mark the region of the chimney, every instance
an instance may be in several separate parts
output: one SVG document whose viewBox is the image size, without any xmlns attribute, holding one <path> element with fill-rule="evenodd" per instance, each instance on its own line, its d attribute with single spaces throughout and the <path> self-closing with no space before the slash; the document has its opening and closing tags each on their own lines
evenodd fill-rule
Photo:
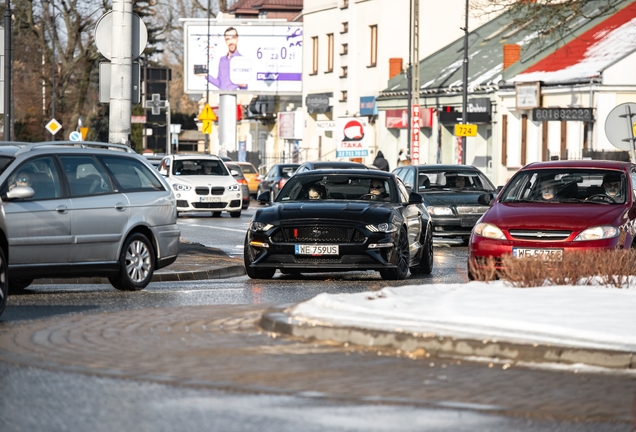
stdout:
<svg viewBox="0 0 636 432">
<path fill-rule="evenodd" d="M 390 58 L 389 61 L 389 79 L 390 79 L 402 72 L 403 66 L 403 62 L 402 58 Z"/>
<path fill-rule="evenodd" d="M 507 69 L 510 66 L 519 60 L 520 60 L 521 46 L 517 44 L 503 44 L 503 70 Z"/>
</svg>

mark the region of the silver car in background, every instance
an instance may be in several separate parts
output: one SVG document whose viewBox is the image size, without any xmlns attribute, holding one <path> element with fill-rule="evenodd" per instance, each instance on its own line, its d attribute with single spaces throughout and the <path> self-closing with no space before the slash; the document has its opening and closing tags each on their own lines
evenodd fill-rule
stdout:
<svg viewBox="0 0 636 432">
<path fill-rule="evenodd" d="M 103 143 L 73 142 L 58 141 L 33 144 L 0 145 L 0 196 L 3 200 L 9 234 L 8 238 L 9 262 L 9 288 L 12 293 L 20 292 L 36 278 L 53 277 L 107 277 L 114 287 L 121 290 L 140 290 L 147 286 L 155 270 L 166 266 L 177 260 L 180 232 L 177 223 L 176 200 L 165 180 L 143 157 L 136 154 L 127 146 Z"/>
</svg>

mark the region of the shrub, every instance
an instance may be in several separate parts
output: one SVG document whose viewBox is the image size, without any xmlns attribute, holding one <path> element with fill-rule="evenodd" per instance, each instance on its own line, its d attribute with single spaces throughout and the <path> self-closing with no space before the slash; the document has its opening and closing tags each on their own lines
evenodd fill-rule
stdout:
<svg viewBox="0 0 636 432">
<path fill-rule="evenodd" d="M 539 258 L 514 258 L 510 255 L 503 256 L 500 260 L 486 259 L 481 268 L 471 268 L 471 273 L 475 280 L 487 281 L 499 278 L 508 282 L 515 287 L 532 287 L 558 285 L 604 285 L 619 288 L 625 288 L 636 286 L 636 250 L 593 250 L 582 252 L 564 252 L 562 261 L 545 261 Z"/>
</svg>

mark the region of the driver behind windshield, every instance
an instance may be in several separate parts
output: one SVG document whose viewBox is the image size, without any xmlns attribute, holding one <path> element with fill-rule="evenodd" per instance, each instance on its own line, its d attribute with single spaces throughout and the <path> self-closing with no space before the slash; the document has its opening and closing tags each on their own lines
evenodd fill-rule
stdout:
<svg viewBox="0 0 636 432">
<path fill-rule="evenodd" d="M 621 194 L 621 178 L 620 174 L 615 174 L 607 174 L 604 176 L 602 185 L 604 189 L 606 194 L 610 197 L 615 199 L 620 198 Z"/>
</svg>

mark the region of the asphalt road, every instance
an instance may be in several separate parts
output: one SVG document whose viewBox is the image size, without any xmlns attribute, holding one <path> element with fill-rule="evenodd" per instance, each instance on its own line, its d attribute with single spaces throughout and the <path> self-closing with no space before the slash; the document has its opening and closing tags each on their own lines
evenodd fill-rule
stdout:
<svg viewBox="0 0 636 432">
<path fill-rule="evenodd" d="M 38 285 L 23 295 L 10 297 L 5 313 L 0 318 L 0 426 L 0 431 L 109 431 L 113 430 L 331 431 L 628 431 L 636 382 L 634 377 L 575 370 L 503 369 L 497 365 L 432 359 L 411 359 L 389 353 L 274 338 L 258 329 L 255 317 L 269 305 L 298 302 L 323 292 L 336 293 L 359 292 L 391 285 L 465 282 L 466 248 L 437 242 L 434 273 L 428 276 L 388 283 L 373 272 L 317 274 L 295 279 L 279 274 L 271 281 L 254 281 L 246 277 L 177 283 L 154 283 L 141 292 L 122 293 L 107 285 Z M 212 218 L 203 213 L 179 219 L 184 239 L 223 249 L 230 255 L 241 256 L 243 236 L 254 210 L 250 209 L 240 218 Z M 166 327 L 161 341 L 150 337 Z M 200 331 L 188 330 L 189 323 L 198 323 Z"/>
</svg>

